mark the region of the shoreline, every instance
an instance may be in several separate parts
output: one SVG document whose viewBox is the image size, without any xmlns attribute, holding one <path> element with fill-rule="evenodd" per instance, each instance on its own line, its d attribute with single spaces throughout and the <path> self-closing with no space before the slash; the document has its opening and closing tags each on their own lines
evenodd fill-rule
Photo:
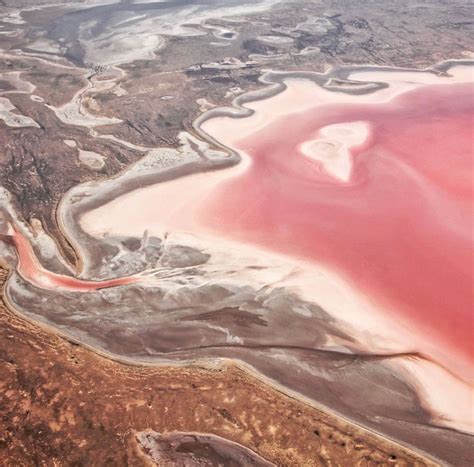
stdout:
<svg viewBox="0 0 474 467">
<path fill-rule="evenodd" d="M 84 267 L 87 263 L 83 256 L 86 250 L 81 245 L 81 239 L 94 238 L 81 228 L 79 221 L 83 214 L 91 210 L 91 206 L 102 206 L 111 200 L 135 190 L 134 184 L 141 186 L 144 181 L 146 185 L 152 185 L 161 180 L 172 180 L 183 177 L 183 175 L 193 175 L 199 172 L 203 173 L 221 168 L 228 168 L 237 163 L 242 158 L 236 152 L 223 144 L 219 143 L 202 129 L 202 124 L 211 119 L 218 117 L 244 118 L 253 115 L 255 110 L 245 107 L 245 103 L 262 101 L 270 96 L 279 94 L 285 90 L 286 86 L 282 77 L 285 73 L 268 72 L 268 76 L 277 76 L 282 82 L 274 82 L 268 81 L 269 87 L 262 90 L 252 92 L 250 96 L 260 96 L 255 98 L 244 94 L 235 99 L 235 107 L 224 109 L 214 109 L 199 117 L 193 122 L 193 128 L 198 136 L 214 146 L 218 146 L 230 153 L 228 157 L 220 159 L 217 163 L 188 162 L 181 166 L 171 168 L 152 174 L 138 174 L 136 178 L 127 180 L 131 185 L 124 184 L 120 185 L 120 177 L 130 172 L 134 166 L 139 164 L 141 159 L 130 167 L 120 172 L 114 177 L 107 180 L 110 184 L 104 194 L 97 190 L 89 200 L 83 198 L 76 204 L 67 205 L 75 189 L 80 188 L 81 184 L 66 192 L 59 202 L 56 212 L 57 224 L 65 239 L 75 252 L 82 266 L 77 272 L 83 272 Z M 184 360 L 182 364 L 140 363 L 135 360 L 131 361 L 99 349 L 78 339 L 78 343 L 93 352 L 118 362 L 142 366 L 161 367 L 185 366 L 190 365 L 199 367 L 203 364 Z M 231 360 L 238 367 L 249 367 L 244 371 L 253 371 L 258 375 L 258 379 L 272 381 L 272 387 L 276 384 L 280 386 L 279 390 L 286 394 L 293 391 L 268 378 L 250 365 L 242 362 L 237 359 Z M 303 73 L 289 73 L 293 75 L 311 74 L 326 78 L 330 75 L 329 71 L 323 74 L 313 72 Z M 229 358 L 218 357 L 214 359 L 206 358 L 202 361 L 217 360 L 227 366 Z M 99 186 L 100 183 L 85 183 L 93 190 Z M 464 64 L 473 64 L 472 60 L 460 61 Z M 30 319 L 21 313 L 15 310 L 18 315 L 26 319 Z M 434 75 L 438 75 L 434 68 L 428 68 Z M 459 61 L 449 61 L 441 63 L 450 63 L 459 64 Z M 31 324 L 39 324 L 37 320 L 31 319 Z M 366 68 L 380 70 L 380 68 L 371 66 Z M 403 69 L 390 67 L 390 71 Z M 54 327 L 41 322 L 49 329 Z M 390 438 L 379 435 L 384 439 L 390 440 Z M 265 73 L 261 80 L 262 84 L 264 81 Z M 422 73 L 426 70 L 415 70 Z M 342 70 L 340 76 L 345 76 Z M 120 186 L 113 186 L 117 182 Z M 100 238 L 93 240 L 100 242 Z M 243 113 L 238 113 L 240 108 Z M 66 337 L 68 341 L 72 337 Z M 10 302 L 9 307 L 13 308 Z M 61 332 L 55 329 L 56 333 Z M 314 403 L 318 403 L 309 398 Z"/>
<path fill-rule="evenodd" d="M 239 369 L 245 376 L 258 381 L 261 385 L 266 386 L 295 401 L 336 419 L 341 423 L 354 428 L 364 434 L 368 434 L 384 445 L 393 445 L 406 454 L 413 456 L 430 467 L 442 464 L 442 460 L 430 456 L 414 447 L 379 433 L 348 418 L 334 410 L 327 407 L 284 386 L 261 373 L 250 365 L 241 360 L 217 357 L 212 359 L 193 360 L 177 362 L 176 364 L 155 362 L 148 362 L 130 359 L 97 348 L 84 342 L 77 338 L 49 324 L 33 319 L 19 311 L 11 303 L 3 285 L 1 292 L 1 296 L 8 310 L 31 325 L 40 328 L 49 334 L 54 335 L 83 348 L 102 358 L 122 365 L 139 368 L 160 369 L 181 369 L 203 369 L 207 371 L 215 371 L 219 372 L 231 367 Z M 11 269 L 7 268 L 8 273 L 6 283 L 11 273 Z"/>
<path fill-rule="evenodd" d="M 262 103 L 267 95 L 276 96 L 283 93 L 282 91 L 289 88 L 285 80 L 288 74 L 282 73 L 278 73 L 278 77 L 283 81 L 280 83 L 274 83 L 264 90 L 253 92 L 248 95 L 239 96 L 234 102 L 234 108 L 214 109 L 203 115 L 200 120 L 196 120 L 195 126 L 205 135 L 211 134 L 215 140 L 224 141 L 233 151 L 238 151 L 238 148 L 232 144 L 235 138 L 235 133 L 232 133 L 232 122 L 236 119 L 251 117 L 260 110 L 259 103 L 266 104 Z M 378 67 L 345 67 L 342 76 L 351 76 L 351 73 L 371 73 L 375 74 L 385 72 L 401 74 L 406 73 L 409 78 L 414 74 L 419 77 L 419 82 L 403 82 L 399 89 L 396 85 L 392 86 L 388 84 L 379 88 L 384 94 L 382 98 L 382 103 L 392 99 L 400 94 L 415 87 L 422 86 L 425 84 L 425 80 L 429 80 L 428 85 L 449 84 L 453 82 L 464 81 L 468 75 L 464 76 L 461 72 L 466 71 L 470 72 L 469 68 L 463 69 L 460 64 L 467 66 L 472 66 L 472 61 L 448 61 L 434 66 L 433 69 L 421 70 L 416 73 L 411 70 L 402 70 L 395 68 L 382 68 L 381 72 Z M 188 230 L 195 232 L 192 227 L 198 224 L 194 219 L 189 220 L 189 211 L 185 226 L 169 224 L 169 218 L 167 223 L 167 216 L 171 218 L 165 208 L 165 215 L 158 216 L 158 222 L 153 230 L 151 223 L 148 227 L 156 233 L 159 232 L 158 227 L 168 228 L 172 231 L 178 230 L 181 226 L 185 231 Z M 427 360 L 437 362 L 441 359 L 444 359 L 442 364 L 435 363 L 441 366 L 444 370 L 451 374 L 454 372 L 448 367 L 445 362 L 448 358 L 441 352 L 437 351 L 437 345 L 432 342 L 434 338 L 430 341 L 428 340 L 422 353 L 431 355 Z M 173 196 L 177 193 L 183 193 L 193 183 L 188 179 L 182 178 L 180 183 L 178 181 L 172 189 L 168 183 L 168 188 L 163 188 L 164 195 L 164 198 L 174 199 Z M 215 184 L 222 182 L 228 178 L 232 179 L 245 168 L 234 166 L 231 171 L 220 175 L 216 171 L 215 176 L 219 181 Z M 457 364 L 458 368 L 468 367 L 470 365 L 465 362 L 466 357 L 457 349 L 447 353 L 457 356 L 450 359 Z M 257 123 L 251 120 L 247 122 L 243 125 L 243 132 L 245 137 L 246 131 L 255 132 L 263 124 L 257 118 Z M 385 307 L 389 310 L 392 321 L 401 320 L 405 329 L 411 329 L 411 322 L 407 319 L 396 318 L 397 314 L 390 305 Z M 145 196 L 148 189 L 156 196 L 159 193 L 163 194 L 160 190 L 160 185 L 157 184 L 155 192 L 153 187 L 146 187 L 135 190 L 135 194 L 142 192 Z M 77 214 L 77 222 L 74 223 L 74 228 L 83 231 L 88 230 L 93 236 L 93 229 L 88 229 L 83 222 L 81 227 L 81 214 Z M 460 74 L 460 78 L 455 72 L 453 78 L 440 77 L 441 70 L 450 70 L 452 66 Z M 462 384 L 468 384 L 460 375 L 466 375 L 459 368 L 456 374 L 456 378 Z M 369 94 L 369 99 L 371 103 L 379 103 L 380 97 L 372 99 L 370 97 L 372 93 L 365 90 L 363 94 Z M 341 91 L 340 96 L 352 96 L 353 92 L 346 90 Z M 216 243 L 219 239 L 219 235 L 211 235 L 208 237 L 213 239 L 211 243 Z M 315 79 L 321 79 L 321 74 L 310 73 L 309 75 Z M 204 233 L 209 234 L 209 229 L 205 229 L 195 231 L 199 235 Z M 249 156 L 244 153 L 241 153 L 243 159 L 249 164 Z M 132 235 L 130 228 L 125 231 L 120 231 L 120 234 Z M 216 127 L 217 125 L 220 138 L 213 130 L 212 124 Z M 143 200 L 137 195 L 138 204 L 144 205 Z M 435 348 L 437 355 L 433 358 L 430 352 Z M 260 246 L 255 246 L 255 251 L 266 250 Z M 427 340 L 423 334 L 418 340 L 423 341 Z M 301 104 L 304 108 L 310 104 L 305 103 L 308 99 Z M 330 70 L 325 74 L 325 78 L 334 71 Z M 101 202 L 106 203 L 107 196 L 103 197 Z M 238 131 L 239 139 L 242 138 L 242 131 Z M 93 222 L 89 221 L 90 227 L 96 224 Z M 295 73 L 291 73 L 291 79 L 295 77 Z M 230 134 L 229 139 L 226 139 L 225 134 Z M 334 310 L 329 309 L 323 305 L 324 308 L 331 312 Z M 84 214 L 87 210 L 86 206 L 82 211 Z M 199 199 L 199 191 L 195 197 Z M 441 419 L 444 417 L 439 415 L 436 417 Z M 279 107 L 286 108 L 282 103 Z M 205 123 L 210 122 L 210 128 Z M 194 184 L 199 187 L 199 181 Z M 404 335 L 398 331 L 397 335 Z M 278 107 L 273 103 L 273 108 Z M 331 89 L 331 93 L 337 92 Z M 108 233 L 114 234 L 113 230 Z M 237 108 L 239 105 L 241 112 Z M 297 106 L 297 110 L 302 110 Z M 228 123 L 228 128 L 224 125 Z M 134 237 L 137 232 L 133 232 Z M 375 307 L 380 309 L 380 305 Z M 223 121 L 222 118 L 228 119 Z M 437 412 L 433 409 L 433 413 Z M 438 66 L 438 71 L 435 70 Z M 425 77 L 428 73 L 428 78 Z M 240 242 L 236 241 L 237 245 Z M 462 428 L 461 431 L 466 431 Z M 322 90 L 321 93 L 326 92 Z M 447 81 L 442 80 L 447 79 Z"/>
</svg>

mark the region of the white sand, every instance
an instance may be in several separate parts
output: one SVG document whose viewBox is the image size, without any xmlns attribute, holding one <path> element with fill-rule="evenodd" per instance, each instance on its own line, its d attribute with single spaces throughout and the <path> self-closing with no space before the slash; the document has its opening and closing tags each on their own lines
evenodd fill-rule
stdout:
<svg viewBox="0 0 474 467">
<path fill-rule="evenodd" d="M 6 15 L 2 15 L 0 16 L 0 20 L 3 22 L 12 24 L 19 25 L 25 24 L 25 21 L 22 19 L 21 12 L 17 11 L 19 12 L 13 12 L 9 13 Z"/>
<path fill-rule="evenodd" d="M 257 39 L 263 42 L 270 43 L 268 44 L 285 45 L 292 44 L 294 41 L 294 39 L 290 37 L 286 36 L 264 35 L 260 36 L 258 36 Z"/>
<path fill-rule="evenodd" d="M 429 73 L 405 71 L 400 71 L 395 69 L 381 72 L 374 71 L 356 72 L 350 74 L 350 79 L 358 81 L 383 82 L 394 82 L 405 83 L 410 85 L 441 84 L 448 84 L 454 82 L 474 82 L 474 72 L 472 67 L 461 65 L 462 61 L 460 61 L 460 65 L 455 66 L 449 69 L 449 77 L 439 76 Z"/>
<path fill-rule="evenodd" d="M 85 51 L 85 61 L 97 64 L 108 65 L 115 65 L 132 62 L 136 60 L 153 58 L 155 51 L 164 45 L 166 36 L 192 36 L 206 34 L 201 28 L 193 28 L 188 25 L 205 24 L 206 20 L 245 15 L 264 11 L 276 4 L 280 0 L 272 0 L 250 1 L 246 0 L 240 5 L 234 5 L 216 4 L 211 8 L 194 5 L 183 5 L 182 7 L 159 10 L 155 13 L 136 16 L 133 21 L 129 19 L 116 21 L 112 20 L 106 24 L 104 30 L 97 36 L 91 37 L 90 31 L 95 27 L 95 20 L 82 24 L 79 39 Z"/>
<path fill-rule="evenodd" d="M 11 91 L 6 91 L 1 94 L 16 93 L 25 93 L 29 94 L 33 92 L 37 87 L 31 83 L 25 80 L 21 76 L 22 72 L 16 71 L 14 72 L 0 73 L 0 79 L 4 80 L 11 84 L 15 89 Z"/>
<path fill-rule="evenodd" d="M 59 44 L 49 39 L 41 38 L 27 45 L 27 48 L 39 52 L 57 54 L 61 54 L 65 52 L 65 48 L 60 46 Z"/>
<path fill-rule="evenodd" d="M 346 182 L 350 180 L 353 165 L 352 158 L 350 151 L 352 147 L 362 144 L 367 138 L 369 134 L 369 130 L 368 123 L 362 122 L 350 122 L 352 123 L 337 124 L 328 126 L 321 129 L 315 139 L 302 143 L 299 148 L 300 152 L 304 155 L 320 163 L 323 168 L 328 174 L 341 181 Z"/>
<path fill-rule="evenodd" d="M 115 79 L 103 81 L 92 80 L 92 85 L 88 83 L 86 87 L 77 92 L 69 102 L 59 107 L 47 105 L 63 123 L 70 125 L 84 126 L 89 128 L 93 128 L 97 126 L 111 124 L 120 123 L 123 121 L 114 117 L 108 117 L 91 114 L 82 104 L 88 93 L 92 93 L 99 90 L 102 91 L 111 88 L 115 85 Z"/>
</svg>

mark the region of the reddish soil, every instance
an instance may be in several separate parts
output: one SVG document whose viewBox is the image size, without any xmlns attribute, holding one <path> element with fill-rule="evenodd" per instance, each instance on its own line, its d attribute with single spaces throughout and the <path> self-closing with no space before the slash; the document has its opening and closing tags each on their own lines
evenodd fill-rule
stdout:
<svg viewBox="0 0 474 467">
<path fill-rule="evenodd" d="M 136 442 L 136 433 L 149 429 L 159 432 L 205 432 L 215 434 L 248 447 L 264 458 L 278 465 L 385 466 L 421 466 L 430 464 L 407 450 L 344 421 L 293 399 L 262 383 L 234 365 L 221 370 L 197 368 L 156 368 L 129 366 L 109 360 L 26 321 L 11 312 L 0 302 L 0 456 L 1 465 L 8 466 L 51 465 L 145 465 L 150 463 Z M 8 274 L 0 268 L 2 285 Z"/>
</svg>

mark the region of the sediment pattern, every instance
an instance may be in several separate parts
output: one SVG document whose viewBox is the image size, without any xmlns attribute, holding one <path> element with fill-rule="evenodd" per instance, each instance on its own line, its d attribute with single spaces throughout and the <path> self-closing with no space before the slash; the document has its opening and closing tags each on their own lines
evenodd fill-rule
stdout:
<svg viewBox="0 0 474 467">
<path fill-rule="evenodd" d="M 330 461 L 342 466 L 354 462 L 366 467 L 372 462 L 385 462 L 391 465 L 424 467 L 431 464 L 400 446 L 378 437 L 327 413 L 313 408 L 269 387 L 233 364 L 150 368 L 117 363 L 64 339 L 8 310 L 0 299 L 0 348 L 1 368 L 0 407 L 2 411 L 0 449 L 2 463 L 7 466 L 28 465 L 38 463 L 135 464 L 142 464 L 144 453 L 139 445 L 141 433 L 155 432 L 170 433 L 184 431 L 197 432 L 205 427 L 206 432 L 220 436 L 249 448 L 275 465 L 319 465 Z M 0 269 L 1 287 L 7 277 L 7 270 Z"/>
<path fill-rule="evenodd" d="M 232 177 L 244 176 L 249 172 L 247 156 L 239 163 L 238 148 L 233 141 L 223 141 L 236 152 L 230 158 L 224 151 L 205 156 L 206 148 L 188 162 L 182 159 L 176 164 L 157 164 L 156 173 L 140 170 L 140 166 L 112 181 L 75 188 L 63 199 L 58 217 L 62 220 L 63 231 L 77 249 L 83 265 L 82 278 L 70 278 L 35 267 L 34 250 L 25 245 L 26 229 L 18 221 L 14 232 L 7 231 L 20 254 L 17 271 L 6 288 L 9 303 L 30 317 L 56 327 L 71 338 L 119 358 L 145 363 L 204 361 L 209 358 L 233 358 L 246 363 L 273 381 L 358 422 L 442 457 L 458 451 L 459 446 L 470 438 L 468 434 L 445 430 L 444 426 L 469 431 L 469 420 L 440 398 L 429 378 L 443 378 L 461 411 L 469 408 L 470 392 L 459 374 L 455 379 L 445 369 L 449 362 L 433 367 L 429 359 L 429 345 L 416 340 L 416 328 L 405 329 L 407 340 L 396 338 L 403 332 L 389 315 L 368 309 L 363 300 L 323 269 L 319 270 L 289 260 L 288 256 L 273 256 L 258 249 L 246 249 L 251 239 L 243 237 L 243 244 L 208 244 L 205 234 L 213 228 L 198 228 L 205 216 L 196 199 L 214 200 L 234 202 L 229 197 L 204 195 L 193 187 L 209 189 Z M 338 92 L 352 100 L 383 93 L 390 98 L 403 91 L 384 86 L 353 93 L 345 87 L 334 89 L 332 82 L 328 94 Z M 196 122 L 199 135 L 204 138 L 200 125 L 218 140 L 212 126 L 215 120 L 225 140 L 226 128 L 219 120 L 219 111 L 213 111 Z M 426 77 L 443 82 L 442 69 L 457 66 L 461 81 L 470 64 L 452 62 L 428 72 L 415 74 L 421 81 Z M 260 108 L 248 109 L 250 98 L 263 106 L 265 93 L 245 97 L 247 109 L 239 115 L 239 122 L 259 115 Z M 177 210 L 168 204 L 153 206 L 149 201 L 133 198 L 142 194 L 155 199 L 173 199 L 182 210 Z M 335 70 L 324 76 L 324 83 L 334 77 L 343 81 L 348 70 Z M 286 87 L 278 85 L 269 88 L 269 95 L 284 96 Z M 373 388 L 370 400 L 359 389 L 367 384 Z M 151 230 L 140 238 L 130 236 L 135 232 L 139 233 L 145 225 Z M 385 72 L 375 69 L 358 69 L 350 73 Z M 129 192 L 134 187 L 145 183 L 151 187 Z M 58 304 L 45 312 L 44 301 Z M 115 215 L 113 203 L 118 203 L 120 218 Z M 133 209 L 132 205 L 152 207 L 144 210 Z M 279 83 L 291 78 L 277 74 Z M 351 306 L 358 310 L 349 320 Z M 219 214 L 224 226 L 231 222 Z M 11 221 L 5 220 L 6 229 L 12 229 Z M 271 231 L 262 236 L 257 238 L 272 238 Z M 239 138 L 245 137 L 245 127 L 239 132 Z M 344 296 L 344 311 L 338 310 Z M 323 79 L 315 74 L 312 83 Z M 9 218 L 14 220 L 15 213 L 10 209 Z M 252 132 L 260 127 L 251 123 Z M 268 75 L 264 79 L 267 83 L 274 75 Z M 280 239 L 274 246 L 285 245 Z M 301 249 L 302 241 L 293 245 Z M 227 235 L 222 230 L 220 241 Z"/>
<path fill-rule="evenodd" d="M 0 78 L 0 138 L 6 142 L 0 205 L 0 260 L 11 272 L 3 293 L 10 310 L 75 344 L 70 344 L 3 310 L 13 332 L 35 333 L 98 365 L 98 369 L 81 367 L 80 374 L 91 385 L 96 379 L 124 389 L 123 397 L 107 393 L 123 406 L 114 415 L 105 401 L 108 439 L 125 452 L 109 459 L 138 459 L 212 462 L 216 458 L 259 465 L 309 465 L 383 462 L 397 465 L 472 464 L 472 391 L 471 274 L 465 253 L 473 245 L 469 233 L 469 208 L 472 204 L 472 148 L 469 141 L 472 118 L 472 61 L 448 60 L 428 68 L 338 65 L 315 73 L 314 57 L 334 57 L 346 32 L 337 13 L 311 19 L 305 5 L 294 27 L 272 24 L 286 9 L 276 1 L 214 3 L 216 8 L 184 2 L 103 2 L 64 11 L 38 8 L 1 14 L 2 70 Z M 31 371 L 48 359 L 67 369 L 69 364 L 53 348 L 34 341 L 42 356 L 16 352 L 6 371 L 7 444 L 11 454 L 31 460 L 13 440 L 17 418 L 12 409 L 19 386 L 42 392 L 34 381 L 11 378 L 20 363 Z M 178 390 L 198 407 L 202 401 L 198 387 L 218 387 L 227 392 L 209 401 L 210 411 L 193 419 L 189 406 L 163 417 L 175 404 L 162 402 L 157 414 L 143 392 L 144 384 L 173 401 Z M 21 434 L 30 443 L 43 432 L 58 442 L 55 433 L 87 418 L 76 406 L 58 418 L 51 399 L 45 413 L 53 422 Z M 303 433 L 311 424 L 300 420 L 304 412 L 324 414 L 337 429 L 313 428 L 299 440 L 293 435 L 264 444 L 278 432 L 275 423 L 293 423 L 288 433 Z M 169 58 L 173 50 L 182 50 L 182 42 L 200 44 L 202 57 Z M 224 417 L 204 431 L 201 424 L 218 401 L 238 406 L 217 410 Z M 97 430 L 91 425 L 69 449 L 93 445 Z M 238 425 L 248 410 L 241 404 L 255 390 L 248 403 L 262 404 L 245 427 Z M 275 397 L 297 408 L 289 412 L 269 409 Z M 314 35 L 329 43 L 319 48 L 309 42 Z M 271 412 L 267 432 L 261 428 L 264 412 Z M 56 444 L 47 455 L 57 459 L 63 448 Z M 53 372 L 55 388 L 66 384 L 59 373 Z M 52 92 L 51 77 L 61 86 L 61 92 Z M 252 38 L 252 26 L 266 32 Z M 359 18 L 351 27 L 368 28 Z M 412 455 L 396 441 L 422 454 Z M 230 394 L 245 386 L 236 401 Z M 259 434 L 248 438 L 249 426 Z M 71 451 L 68 460 L 82 459 Z M 35 183 L 24 183 L 29 172 Z M 53 10 L 59 21 L 51 26 Z"/>
</svg>

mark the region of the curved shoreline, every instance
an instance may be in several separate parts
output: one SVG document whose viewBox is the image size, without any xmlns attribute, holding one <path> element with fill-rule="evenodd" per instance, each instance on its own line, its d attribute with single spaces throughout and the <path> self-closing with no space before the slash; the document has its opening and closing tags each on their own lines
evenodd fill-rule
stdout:
<svg viewBox="0 0 474 467">
<path fill-rule="evenodd" d="M 197 117 L 193 122 L 192 127 L 196 135 L 206 142 L 227 152 L 230 157 L 225 160 L 202 166 L 193 164 L 182 167 L 172 168 L 167 172 L 149 175 L 143 175 L 129 182 L 131 186 L 109 188 L 108 192 L 100 196 L 93 195 L 99 199 L 90 199 L 85 202 L 81 201 L 81 207 L 77 210 L 71 206 L 64 206 L 69 196 L 80 186 L 72 188 L 66 192 L 59 202 L 57 210 L 57 219 L 64 236 L 74 245 L 76 251 L 80 251 L 80 242 L 73 239 L 77 236 L 85 236 L 91 238 L 80 227 L 78 220 L 84 212 L 102 206 L 112 199 L 138 188 L 178 178 L 195 173 L 216 170 L 229 167 L 238 164 L 242 158 L 237 151 L 225 146 L 203 130 L 202 125 L 209 120 L 219 117 L 244 118 L 254 115 L 255 111 L 245 106 L 246 104 L 267 99 L 283 92 L 287 87 L 284 81 L 288 79 L 303 79 L 311 81 L 324 88 L 324 84 L 331 79 L 345 79 L 356 70 L 361 72 L 374 71 L 382 71 L 425 73 L 431 73 L 435 76 L 442 76 L 451 68 L 455 66 L 474 66 L 474 60 L 446 60 L 422 70 L 407 68 L 369 66 L 371 65 L 359 66 L 333 67 L 324 73 L 312 72 L 281 72 L 269 71 L 260 77 L 258 81 L 267 86 L 262 89 L 245 93 L 235 98 L 232 102 L 232 107 L 221 107 L 212 109 Z M 387 87 L 387 83 L 372 83 L 376 86 L 369 90 L 355 91 L 351 89 L 329 89 L 333 92 L 341 92 L 349 94 L 368 94 Z M 118 179 L 132 170 L 142 159 L 107 180 L 111 182 Z M 93 188 L 105 182 L 99 182 L 87 185 Z M 72 212 L 68 214 L 69 220 L 65 219 L 67 208 Z"/>
<path fill-rule="evenodd" d="M 80 226 L 79 219 L 84 212 L 100 207 L 116 197 L 143 187 L 197 173 L 211 171 L 230 167 L 239 163 L 241 158 L 238 152 L 222 144 L 202 129 L 202 125 L 209 120 L 219 117 L 244 118 L 254 115 L 255 111 L 245 106 L 246 104 L 263 100 L 281 93 L 288 88 L 284 80 L 300 78 L 311 81 L 323 87 L 331 79 L 345 79 L 356 70 L 361 72 L 374 71 L 382 71 L 425 73 L 431 73 L 435 76 L 442 76 L 455 66 L 474 66 L 474 60 L 446 60 L 425 69 L 402 68 L 396 67 L 380 67 L 372 65 L 333 67 L 323 73 L 313 72 L 296 72 L 268 71 L 259 78 L 259 82 L 263 84 L 264 88 L 239 95 L 232 102 L 232 107 L 220 107 L 212 109 L 197 117 L 192 124 L 192 129 L 203 141 L 228 153 L 229 157 L 220 161 L 209 164 L 201 164 L 191 163 L 154 174 L 148 175 L 144 174 L 128 181 L 129 186 L 112 186 L 103 195 L 93 195 L 93 198 L 86 201 L 81 200 L 79 208 L 73 206 L 68 198 L 79 188 L 86 186 L 93 188 L 102 185 L 105 181 L 81 184 L 68 190 L 59 201 L 56 211 L 57 224 L 65 239 L 72 247 L 78 257 L 79 273 L 83 271 L 84 265 L 79 238 L 90 241 L 94 241 L 93 237 L 87 234 Z M 351 89 L 329 89 L 334 92 L 341 92 L 349 94 L 367 94 L 387 87 L 387 83 L 371 83 L 376 86 L 368 90 L 364 89 L 359 91 Z M 111 184 L 130 172 L 133 168 L 141 163 L 143 158 L 119 172 L 112 178 L 107 179 Z M 69 202 L 69 206 L 64 205 Z"/>
</svg>

